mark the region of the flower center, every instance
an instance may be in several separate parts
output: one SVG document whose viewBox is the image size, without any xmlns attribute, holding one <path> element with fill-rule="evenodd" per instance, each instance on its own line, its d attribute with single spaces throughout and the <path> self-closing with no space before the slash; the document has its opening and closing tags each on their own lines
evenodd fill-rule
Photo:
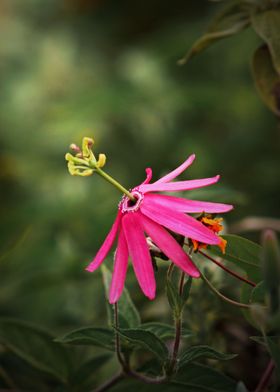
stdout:
<svg viewBox="0 0 280 392">
<path fill-rule="evenodd" d="M 120 203 L 119 204 L 119 209 L 120 209 L 122 213 L 130 212 L 134 212 L 138 210 L 143 200 L 144 196 L 142 193 L 136 190 L 133 190 L 129 192 L 132 194 L 135 199 L 135 201 L 132 201 L 129 197 L 124 195 Z"/>
</svg>

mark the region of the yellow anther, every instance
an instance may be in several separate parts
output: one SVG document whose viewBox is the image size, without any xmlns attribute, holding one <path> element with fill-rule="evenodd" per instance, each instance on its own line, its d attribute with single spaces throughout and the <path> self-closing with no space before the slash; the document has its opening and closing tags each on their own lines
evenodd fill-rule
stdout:
<svg viewBox="0 0 280 392">
<path fill-rule="evenodd" d="M 84 157 L 87 158 L 94 156 L 91 150 L 92 145 L 94 144 L 94 140 L 93 139 L 88 137 L 84 137 L 82 143 L 82 152 Z"/>
<path fill-rule="evenodd" d="M 86 169 L 79 173 L 80 176 L 91 176 L 94 172 L 94 170 L 92 169 Z"/>
<path fill-rule="evenodd" d="M 98 160 L 97 163 L 97 167 L 100 168 L 104 167 L 106 163 L 106 155 L 104 154 L 99 154 Z"/>
<path fill-rule="evenodd" d="M 84 137 L 82 141 L 82 150 L 75 144 L 71 144 L 70 147 L 76 155 L 74 155 L 67 153 L 64 158 L 68 161 L 68 170 L 71 175 L 80 176 L 89 176 L 93 174 L 97 170 L 105 165 L 106 161 L 106 156 L 103 154 L 99 154 L 98 161 L 96 159 L 92 151 L 92 147 L 94 143 L 93 139 L 88 137 Z"/>
</svg>

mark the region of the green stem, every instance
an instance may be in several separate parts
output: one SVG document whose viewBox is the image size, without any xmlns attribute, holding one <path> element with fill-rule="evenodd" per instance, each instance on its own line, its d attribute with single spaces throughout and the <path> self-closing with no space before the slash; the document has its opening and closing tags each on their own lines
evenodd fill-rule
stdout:
<svg viewBox="0 0 280 392">
<path fill-rule="evenodd" d="M 124 378 L 124 374 L 122 372 L 117 374 L 100 386 L 96 388 L 93 392 L 104 392 L 112 387 L 117 383 L 123 379 Z"/>
<path fill-rule="evenodd" d="M 128 196 L 131 201 L 135 202 L 136 200 L 132 194 L 118 182 L 113 178 L 101 169 L 96 167 L 94 167 L 95 171 L 106 180 L 120 190 L 120 192 Z"/>
<path fill-rule="evenodd" d="M 171 279 L 169 278 L 171 278 L 174 267 L 174 264 L 171 262 L 168 268 L 167 273 L 167 278 Z"/>
<path fill-rule="evenodd" d="M 179 284 L 179 295 L 182 296 L 184 285 L 185 278 L 185 274 L 182 270 Z"/>
<path fill-rule="evenodd" d="M 139 380 L 145 383 L 150 384 L 160 384 L 164 383 L 167 379 L 165 375 L 152 378 L 139 373 L 134 371 L 134 370 L 131 369 L 127 371 L 126 374 L 131 377 Z"/>
<path fill-rule="evenodd" d="M 233 276 L 238 279 L 254 287 L 257 286 L 255 285 L 257 284 L 252 281 L 241 276 L 235 272 L 226 267 L 221 263 L 220 263 L 216 260 L 207 254 L 200 250 L 197 252 L 202 255 L 206 258 L 210 260 L 220 267 L 225 271 Z"/>
<path fill-rule="evenodd" d="M 211 283 L 201 271 L 200 270 L 202 280 L 206 283 L 212 292 L 219 296 L 222 300 L 227 302 L 238 307 L 245 308 L 250 308 L 250 305 L 248 304 L 241 303 L 230 299 L 219 292 Z"/>
<path fill-rule="evenodd" d="M 169 366 L 168 373 L 170 375 L 172 375 L 176 367 L 180 345 L 181 340 L 182 328 L 182 313 L 181 311 L 179 316 L 178 314 L 175 319 L 175 338 L 173 348 L 171 361 Z M 179 295 L 182 296 L 183 289 L 184 285 L 185 273 L 182 271 L 179 283 Z"/>
</svg>

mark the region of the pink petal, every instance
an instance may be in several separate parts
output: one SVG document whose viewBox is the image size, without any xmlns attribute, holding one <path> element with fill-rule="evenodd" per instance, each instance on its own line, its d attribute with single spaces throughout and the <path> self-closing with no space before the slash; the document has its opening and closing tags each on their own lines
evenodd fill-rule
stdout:
<svg viewBox="0 0 280 392">
<path fill-rule="evenodd" d="M 119 235 L 118 244 L 115 256 L 113 273 L 112 278 L 109 295 L 109 302 L 112 304 L 117 302 L 121 295 L 124 287 L 125 279 L 127 270 L 128 262 L 128 250 L 126 241 L 122 228 Z"/>
<path fill-rule="evenodd" d="M 162 183 L 156 184 L 158 183 L 140 185 L 139 190 L 144 193 L 149 192 L 156 191 L 154 192 L 161 191 L 178 191 L 189 190 L 193 189 L 207 186 L 215 183 L 219 180 L 220 176 L 219 175 L 214 177 L 210 178 L 191 180 L 166 183 Z"/>
<path fill-rule="evenodd" d="M 152 169 L 150 168 L 146 168 L 146 178 L 142 184 L 146 184 L 150 183 L 150 182 L 152 178 Z"/>
<path fill-rule="evenodd" d="M 178 176 L 190 166 L 193 162 L 195 158 L 195 154 L 192 154 L 186 161 L 177 168 L 154 183 L 154 184 L 165 183 L 169 182 L 174 179 Z"/>
<path fill-rule="evenodd" d="M 156 194 L 147 194 L 144 199 L 155 200 L 157 204 L 159 204 L 181 212 L 196 213 L 208 212 L 209 213 L 219 213 L 226 212 L 230 211 L 233 207 L 232 205 L 226 204 L 208 202 L 192 200 L 171 196 Z"/>
<path fill-rule="evenodd" d="M 173 237 L 161 226 L 143 215 L 141 217 L 142 224 L 145 231 L 151 238 L 158 248 L 175 264 L 186 273 L 193 277 L 199 277 L 200 273 L 196 266 L 193 263 L 189 256 L 185 253 L 181 247 Z"/>
<path fill-rule="evenodd" d="M 110 231 L 101 247 L 93 260 L 88 266 L 86 269 L 87 271 L 92 272 L 96 270 L 99 267 L 106 257 L 112 246 L 118 231 L 120 225 L 122 214 L 119 210 L 115 221 Z"/>
<path fill-rule="evenodd" d="M 198 241 L 203 243 L 216 245 L 220 243 L 220 239 L 210 230 L 200 222 L 192 217 L 163 206 L 147 198 L 145 198 L 141 205 L 140 209 L 142 213 L 154 221 L 175 232 L 187 237 Z"/>
<path fill-rule="evenodd" d="M 150 299 L 155 299 L 155 294 L 156 286 L 153 267 L 149 250 L 147 244 L 140 218 L 138 211 L 133 213 L 128 213 L 123 217 L 122 224 L 128 247 L 129 252 L 137 279 L 142 290 L 145 295 Z"/>
</svg>

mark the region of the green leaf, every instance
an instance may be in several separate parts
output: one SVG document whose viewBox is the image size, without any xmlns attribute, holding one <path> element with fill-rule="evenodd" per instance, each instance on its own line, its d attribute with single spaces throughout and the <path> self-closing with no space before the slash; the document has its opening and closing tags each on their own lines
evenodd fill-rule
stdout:
<svg viewBox="0 0 280 392">
<path fill-rule="evenodd" d="M 175 330 L 173 326 L 167 324 L 155 322 L 149 322 L 151 323 L 146 323 L 141 325 L 141 329 L 149 331 L 153 333 L 159 338 L 163 340 L 166 339 L 170 339 L 174 338 L 175 334 Z M 182 333 L 182 337 L 188 337 L 192 336 L 192 332 L 189 330 L 183 329 Z"/>
<path fill-rule="evenodd" d="M 279 116 L 280 114 L 280 76 L 276 72 L 273 66 L 272 62 L 271 55 L 267 46 L 263 45 L 256 50 L 253 56 L 252 63 L 252 68 L 253 76 L 256 88 L 259 94 L 263 101 L 270 110 Z"/>
<path fill-rule="evenodd" d="M 264 345 L 262 346 L 266 346 L 266 342 L 263 336 L 251 336 L 250 339 L 258 343 Z"/>
<path fill-rule="evenodd" d="M 227 243 L 225 254 L 222 253 L 219 248 L 215 247 L 211 247 L 211 252 L 220 257 L 227 260 L 232 262 L 245 271 L 250 279 L 251 279 L 256 283 L 261 280 L 260 262 L 261 256 L 261 247 L 257 244 L 244 238 L 240 237 L 236 235 L 223 235 L 223 238 L 226 239 Z"/>
<path fill-rule="evenodd" d="M 242 312 L 247 321 L 257 329 L 260 330 L 266 325 L 268 316 L 268 311 L 264 304 L 265 300 L 265 292 L 263 282 L 260 282 L 257 286 L 253 288 L 248 285 L 244 283 L 241 289 L 240 302 L 250 304 L 250 309 L 242 309 Z"/>
<path fill-rule="evenodd" d="M 266 293 L 264 283 L 262 280 L 261 282 L 256 285 L 257 286 L 253 288 L 251 292 L 251 296 L 250 301 L 252 303 L 264 303 L 265 301 L 265 295 Z"/>
<path fill-rule="evenodd" d="M 183 366 L 179 370 L 175 378 L 175 385 L 184 385 L 187 392 L 235 392 L 236 386 L 236 382 L 231 379 L 220 372 L 213 369 L 207 366 L 195 364 L 190 363 Z"/>
<path fill-rule="evenodd" d="M 248 391 L 245 385 L 242 381 L 239 381 L 236 387 L 236 391 L 234 392 L 248 392 Z"/>
<path fill-rule="evenodd" d="M 138 392 L 236 392 L 236 382 L 223 374 L 209 367 L 197 364 L 188 364 L 180 369 L 175 377 L 174 381 L 163 383 L 165 384 L 146 384 L 140 381 L 130 379 L 121 381 L 116 385 L 110 388 L 110 392 L 130 392 L 134 390 Z"/>
<path fill-rule="evenodd" d="M 272 57 L 272 61 L 276 72 L 280 75 L 280 10 L 275 8 L 276 9 L 270 9 L 263 12 L 257 13 L 252 14 L 251 18 L 252 26 L 256 32 L 265 42 L 268 45 L 269 51 Z"/>
<path fill-rule="evenodd" d="M 172 279 L 167 279 L 166 282 L 166 292 L 169 304 L 174 313 L 175 317 L 178 317 L 180 314 L 182 310 L 183 304 L 182 298 L 180 296 L 178 292 L 178 290 L 171 280 Z"/>
<path fill-rule="evenodd" d="M 262 259 L 264 279 L 264 286 L 268 293 L 269 297 L 270 310 L 272 315 L 277 313 L 280 309 L 280 252 L 277 238 L 274 232 L 268 229 L 263 236 L 262 242 L 263 246 Z"/>
<path fill-rule="evenodd" d="M 86 388 L 92 387 L 96 382 L 96 371 L 105 364 L 108 360 L 112 358 L 111 354 L 103 354 L 90 359 L 83 363 L 72 375 L 69 383 L 74 390 L 80 391 L 82 388 L 83 392 Z M 74 389 L 75 387 L 78 389 Z"/>
<path fill-rule="evenodd" d="M 118 302 L 119 325 L 123 328 L 134 328 L 139 326 L 141 322 L 140 316 L 126 288 L 124 288 L 122 295 Z M 103 264 L 101 268 L 103 277 L 103 280 L 107 297 L 108 297 L 109 289 L 111 281 L 112 275 L 111 271 Z M 109 326 L 114 325 L 114 315 L 113 306 L 108 303 L 108 316 Z"/>
<path fill-rule="evenodd" d="M 236 2 L 236 1 L 231 4 L 224 7 L 217 15 L 213 20 L 205 34 L 195 42 L 191 48 L 187 53 L 184 58 L 179 61 L 179 64 L 184 64 L 188 62 L 192 57 L 204 50 L 216 42 L 224 38 L 229 37 L 236 34 L 240 32 L 248 26 L 250 21 L 248 13 L 246 9 L 242 7 L 242 2 Z"/>
<path fill-rule="evenodd" d="M 85 327 L 87 328 L 81 328 L 70 332 L 62 337 L 56 339 L 55 341 L 61 343 L 65 343 L 73 345 L 90 345 L 104 348 L 113 351 L 115 350 L 114 338 L 115 334 L 113 330 L 108 328 Z"/>
<path fill-rule="evenodd" d="M 195 360 L 202 357 L 220 360 L 228 360 L 232 359 L 237 356 L 235 355 L 237 354 L 227 354 L 221 353 L 212 348 L 208 346 L 202 345 L 198 345 L 200 346 L 192 346 L 187 348 L 181 355 L 179 361 L 179 366 L 182 366 Z"/>
<path fill-rule="evenodd" d="M 189 297 L 192 283 L 192 277 L 189 277 L 187 281 L 185 283 L 183 288 L 182 295 L 181 297 L 184 304 L 184 305 L 186 304 Z"/>
<path fill-rule="evenodd" d="M 279 378 L 280 380 L 280 337 L 278 336 L 267 336 L 266 339 L 269 351 L 275 363 L 277 372 Z"/>
<path fill-rule="evenodd" d="M 134 347 L 146 349 L 154 354 L 162 361 L 167 360 L 169 354 L 166 346 L 162 340 L 150 331 L 139 329 L 119 329 L 119 334 L 124 338 L 130 342 Z"/>
<path fill-rule="evenodd" d="M 47 373 L 62 382 L 66 382 L 71 371 L 71 367 L 69 361 L 69 357 L 67 351 L 61 346 L 53 341 L 53 336 L 44 330 L 25 322 L 14 319 L 1 318 L 0 321 L 0 342 L 10 351 L 33 367 Z"/>
<path fill-rule="evenodd" d="M 258 343 L 266 346 L 272 357 L 275 362 L 277 369 L 278 377 L 280 377 L 280 336 L 251 336 L 250 339 L 257 342 Z"/>
</svg>

